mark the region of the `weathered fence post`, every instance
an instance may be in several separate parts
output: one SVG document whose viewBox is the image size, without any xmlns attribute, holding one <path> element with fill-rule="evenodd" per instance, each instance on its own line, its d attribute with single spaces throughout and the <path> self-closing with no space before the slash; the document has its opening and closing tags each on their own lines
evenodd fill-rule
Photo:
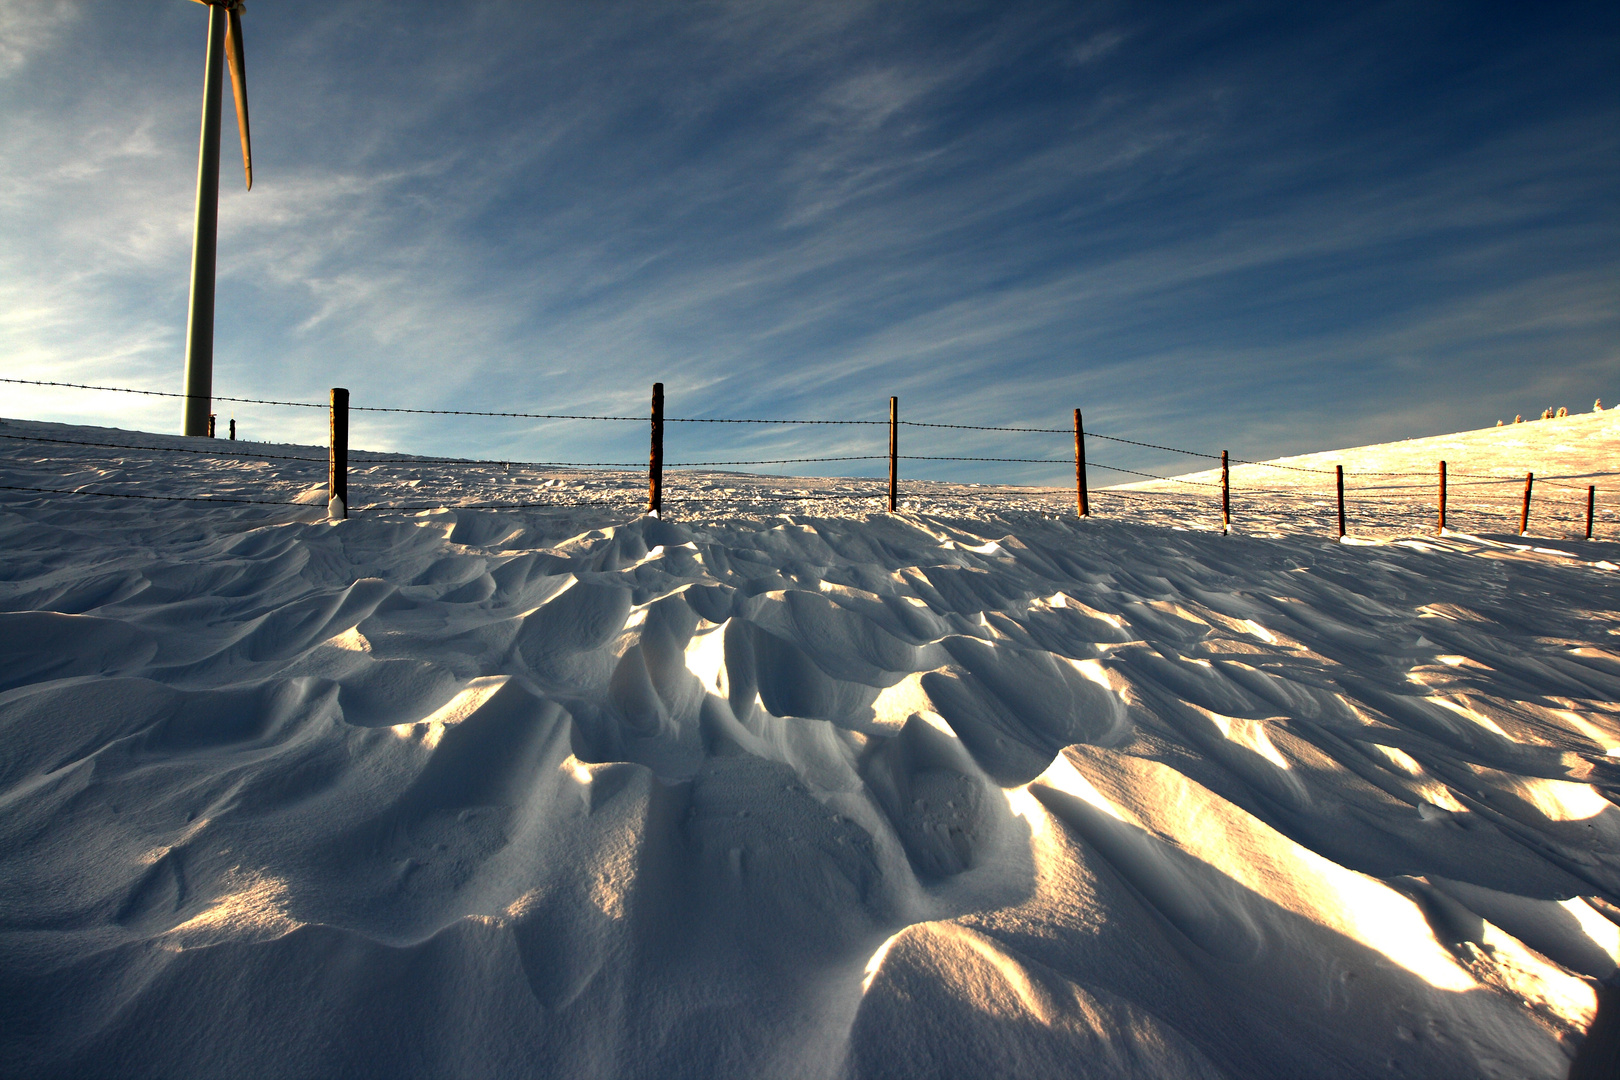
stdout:
<svg viewBox="0 0 1620 1080">
<path fill-rule="evenodd" d="M 229 422 L 229 438 L 232 442 L 236 440 L 236 422 L 234 418 L 231 418 Z"/>
<path fill-rule="evenodd" d="M 332 388 L 330 392 L 329 433 L 329 518 L 333 520 L 348 518 L 347 499 L 347 458 L 349 435 L 348 421 L 349 391 L 344 388 Z"/>
<path fill-rule="evenodd" d="M 1447 486 L 1446 482 L 1447 472 L 1447 462 L 1442 459 L 1439 463 L 1438 518 L 1437 535 L 1443 534 L 1446 528 Z"/>
<path fill-rule="evenodd" d="M 1533 480 L 1533 472 L 1527 472 L 1525 482 L 1523 497 L 1519 535 L 1523 535 L 1527 532 L 1528 518 L 1530 508 Z"/>
<path fill-rule="evenodd" d="M 1595 501 L 1595 485 L 1589 485 L 1588 490 L 1585 538 L 1590 540 L 1592 536 Z"/>
<path fill-rule="evenodd" d="M 1221 477 L 1222 499 L 1223 533 L 1229 531 L 1230 521 L 1230 505 L 1229 468 L 1228 451 L 1223 450 L 1221 457 Z"/>
<path fill-rule="evenodd" d="M 653 383 L 651 403 L 651 412 L 648 514 L 661 516 L 664 409 L 664 388 L 661 382 Z"/>
<path fill-rule="evenodd" d="M 1336 472 L 1338 525 L 1338 536 L 1342 538 L 1346 533 L 1346 525 L 1344 491 L 1344 474 L 1342 465 L 1336 465 Z"/>
<path fill-rule="evenodd" d="M 216 437 L 216 414 L 209 412 L 207 420 L 207 437 L 212 439 Z"/>
<path fill-rule="evenodd" d="M 1089 516 L 1089 511 L 1082 415 L 1081 410 L 1077 408 L 1074 412 L 1074 426 L 1078 511 L 1080 517 Z"/>
<path fill-rule="evenodd" d="M 897 511 L 897 433 L 898 417 L 897 396 L 890 397 L 889 442 L 889 477 L 888 510 L 892 513 Z"/>
</svg>

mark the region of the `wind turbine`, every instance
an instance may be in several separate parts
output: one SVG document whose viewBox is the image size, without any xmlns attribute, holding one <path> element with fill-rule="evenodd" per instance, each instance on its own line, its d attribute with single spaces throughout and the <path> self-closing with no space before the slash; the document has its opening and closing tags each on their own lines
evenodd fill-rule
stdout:
<svg viewBox="0 0 1620 1080">
<path fill-rule="evenodd" d="M 222 60 L 230 67 L 248 190 L 253 186 L 241 21 L 242 0 L 194 0 L 210 8 L 198 170 L 195 223 L 187 333 L 183 433 L 188 436 L 208 435 L 211 396 L 222 83 Z"/>
</svg>

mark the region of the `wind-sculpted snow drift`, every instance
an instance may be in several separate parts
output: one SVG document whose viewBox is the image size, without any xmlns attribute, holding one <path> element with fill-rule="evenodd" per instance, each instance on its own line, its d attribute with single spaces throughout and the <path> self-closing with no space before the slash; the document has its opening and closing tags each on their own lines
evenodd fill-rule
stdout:
<svg viewBox="0 0 1620 1080">
<path fill-rule="evenodd" d="M 585 513 L 439 511 L 310 523 L 258 508 L 159 508 L 13 498 L 0 523 L 0 1059 L 8 1076 L 973 1077 L 1562 1077 L 1620 953 L 1620 708 L 1615 545 L 1456 537 L 1351 545 L 1307 537 L 1253 538 L 1033 514 L 667 521 Z"/>
</svg>

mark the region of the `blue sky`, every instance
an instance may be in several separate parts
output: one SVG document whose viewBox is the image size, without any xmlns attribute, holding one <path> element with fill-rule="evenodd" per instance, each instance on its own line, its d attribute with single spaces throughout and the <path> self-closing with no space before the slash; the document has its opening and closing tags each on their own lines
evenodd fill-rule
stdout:
<svg viewBox="0 0 1620 1080">
<path fill-rule="evenodd" d="M 666 382 L 671 415 L 881 418 L 895 393 L 908 420 L 1065 427 L 1077 405 L 1100 432 L 1257 458 L 1484 426 L 1514 414 L 1620 400 L 1620 24 L 1613 4 L 1183 4 L 803 2 L 564 3 L 253 0 L 244 16 L 256 189 L 243 192 L 234 120 L 224 122 L 215 393 L 313 400 L 344 384 L 360 405 L 643 414 L 652 381 Z M 0 0 L 0 362 L 10 376 L 180 389 L 206 11 L 183 0 Z M 368 447 L 538 460 L 638 460 L 646 451 L 639 426 L 358 416 L 355 442 Z M 878 429 L 673 428 L 671 460 L 879 452 Z M 6 387 L 6 415 L 177 431 L 180 408 L 172 401 Z M 902 452 L 1065 458 L 1063 438 L 908 431 Z M 220 405 L 258 438 L 322 440 L 318 413 Z M 909 476 L 1063 484 L 1064 467 L 913 463 Z M 1174 472 L 1197 462 L 1099 445 L 1093 458 Z"/>
</svg>

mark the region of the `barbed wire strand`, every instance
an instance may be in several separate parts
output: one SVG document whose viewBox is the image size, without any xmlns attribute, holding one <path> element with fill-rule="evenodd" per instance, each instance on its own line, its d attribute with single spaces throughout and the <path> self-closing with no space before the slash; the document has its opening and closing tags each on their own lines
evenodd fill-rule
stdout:
<svg viewBox="0 0 1620 1080">
<path fill-rule="evenodd" d="M 221 395 L 205 395 L 58 381 L 0 377 L 0 381 L 8 383 L 126 393 L 139 395 L 319 409 L 330 407 L 327 402 L 306 402 L 238 397 Z M 512 411 L 431 409 L 355 405 L 349 404 L 349 411 L 427 415 L 472 416 L 537 419 L 624 422 L 650 422 L 650 416 L 589 415 L 585 414 L 542 414 Z M 726 423 L 776 425 L 887 425 L 885 420 L 754 419 L 683 417 L 664 417 L 665 423 Z"/>
<path fill-rule="evenodd" d="M 735 465 L 808 463 L 842 461 L 885 460 L 888 455 L 874 454 L 872 455 L 861 455 L 772 459 L 727 461 L 685 462 L 665 463 L 665 468 L 699 468 L 712 466 Z"/>
<path fill-rule="evenodd" d="M 214 401 L 306 408 L 326 408 L 323 403 L 181 393 L 60 381 L 0 377 L 0 382 L 177 398 L 207 398 Z M 640 468 L 641 462 L 527 462 L 409 457 L 364 457 L 351 460 L 357 466 L 386 464 L 494 466 L 528 468 Z M 7 435 L 10 439 L 101 448 L 189 453 L 210 456 L 322 463 L 326 459 L 214 447 L 206 449 L 142 446 Z M 598 420 L 616 422 L 641 422 L 649 417 L 527 413 L 511 411 L 450 410 L 350 405 L 352 411 L 429 415 L 482 416 L 552 420 Z M 883 459 L 883 454 L 667 463 L 668 468 L 705 468 L 746 465 L 794 464 Z M 772 425 L 843 425 L 884 426 L 883 420 L 818 420 L 734 418 L 666 417 L 668 423 L 724 423 Z M 908 427 L 1036 434 L 1072 434 L 1072 430 L 990 425 L 953 424 L 904 420 L 897 423 Z M 1068 464 L 1063 460 L 943 455 L 899 455 L 906 460 L 983 462 L 991 463 Z M 1093 438 L 1187 456 L 1218 460 L 1217 455 L 1095 432 L 1083 432 Z M 1451 472 L 1456 487 L 1516 483 L 1522 478 L 1516 475 Z M 1160 481 L 1214 488 L 1216 483 L 1092 463 L 1094 467 Z M 1267 468 L 1329 476 L 1329 470 L 1229 457 L 1230 465 Z M 1598 478 L 1595 474 L 1538 476 L 1544 487 L 1580 492 L 1584 487 L 1562 481 Z M 1427 470 L 1389 471 L 1347 471 L 1346 477 L 1410 477 L 1435 475 Z M 170 501 L 192 501 L 181 497 L 127 496 Z M 1265 494 L 1284 494 L 1278 489 L 1260 489 Z"/>
<path fill-rule="evenodd" d="M 281 460 L 325 464 L 329 459 L 295 455 L 282 455 L 225 446 L 204 448 L 151 446 L 0 433 L 0 438 L 27 442 L 222 457 L 240 457 L 258 460 Z M 594 468 L 641 469 L 645 463 L 638 461 L 591 462 L 535 461 L 407 456 L 350 457 L 350 465 L 406 464 L 413 465 L 454 465 L 513 468 Z M 765 459 L 748 459 L 694 462 L 666 462 L 665 468 L 697 468 L 743 465 L 787 464 L 885 460 L 886 454 L 871 454 Z M 903 460 L 955 461 L 1068 465 L 1068 460 L 938 455 L 898 455 Z M 1524 477 L 1466 473 L 1447 473 L 1448 487 L 1519 484 Z M 1537 475 L 1536 484 L 1584 494 L 1585 485 L 1562 483 L 1567 480 L 1606 478 L 1608 474 Z M 1120 468 L 1092 460 L 1087 467 L 1130 473 L 1164 481 L 1215 486 L 1211 483 Z M 1416 476 L 1433 477 L 1433 473 L 1369 471 L 1346 473 L 1347 478 L 1361 476 L 1392 477 Z M 1415 491 L 1427 488 L 1426 484 L 1392 485 Z M 1295 470 L 1330 475 L 1320 470 Z M 353 451 L 357 454 L 376 454 L 369 451 Z M 1463 478 L 1450 485 L 1452 476 Z"/>
<path fill-rule="evenodd" d="M 0 377 L 0 382 L 42 386 L 71 388 L 173 398 L 200 399 L 304 408 L 327 408 L 327 403 L 316 403 L 231 397 L 215 395 L 188 395 L 184 393 L 55 381 Z"/>
<path fill-rule="evenodd" d="M 476 416 L 554 420 L 602 421 L 615 422 L 648 422 L 649 418 L 644 416 L 591 415 L 581 414 L 540 414 L 505 411 L 455 410 L 425 409 L 397 407 L 362 406 L 350 404 L 349 410 L 367 412 L 430 415 L 465 416 Z"/>
<path fill-rule="evenodd" d="M 880 420 L 799 419 L 710 418 L 694 417 L 664 417 L 663 422 L 669 423 L 749 424 L 782 426 L 797 425 L 843 425 L 866 426 L 887 426 L 888 421 Z M 645 421 L 651 418 L 641 417 Z"/>
<path fill-rule="evenodd" d="M 229 456 L 271 460 L 287 460 L 326 463 L 328 459 L 293 455 L 280 455 L 244 450 L 224 450 L 171 447 L 155 447 L 126 444 L 57 439 L 39 436 L 25 436 L 0 433 L 0 438 L 20 441 L 114 449 L 139 450 L 157 452 L 180 453 L 217 457 Z"/>
<path fill-rule="evenodd" d="M 15 435 L 0 433 L 0 437 L 17 441 L 168 453 L 180 453 L 218 457 L 241 457 L 266 460 L 284 460 L 326 464 L 329 459 L 295 455 L 281 455 L 243 449 L 172 447 L 57 439 L 40 436 Z M 391 464 L 496 466 L 509 467 L 584 467 L 643 468 L 645 462 L 538 462 L 492 459 L 406 457 L 349 457 L 350 465 Z M 710 466 L 802 463 L 885 459 L 886 455 L 874 454 L 749 460 L 665 463 L 665 468 L 697 468 Z"/>
<path fill-rule="evenodd" d="M 210 400 L 304 408 L 327 408 L 327 403 L 248 398 L 219 395 L 189 395 L 178 392 L 0 376 L 0 382 L 127 393 L 174 398 L 202 398 Z M 480 416 L 558 420 L 596 420 L 616 422 L 645 422 L 651 417 L 577 414 L 543 414 L 509 411 L 460 410 L 351 405 L 349 410 L 424 415 Z M 887 420 L 776 419 L 681 417 L 664 417 L 665 423 L 717 423 L 774 425 L 841 425 L 886 426 Z M 921 428 L 1071 435 L 1073 430 L 1007 426 L 955 424 L 901 420 L 899 425 Z M 1083 432 L 1087 437 L 1217 461 L 1220 455 L 1119 437 L 1092 431 Z M 1331 476 L 1332 470 L 1229 457 L 1228 463 Z M 1431 475 L 1428 471 L 1365 471 L 1346 475 L 1408 476 Z M 1044 463 L 1049 459 L 981 458 L 938 458 L 932 460 L 957 460 Z M 782 463 L 791 461 L 840 460 L 835 458 L 815 459 L 806 458 L 748 462 L 729 462 L 725 464 Z M 1516 477 L 1500 477 L 1495 474 L 1451 473 L 1457 476 L 1509 480 Z"/>
<path fill-rule="evenodd" d="M 962 430 L 974 430 L 1040 434 L 1073 434 L 1071 429 L 1048 429 L 1024 427 L 954 424 L 900 420 L 897 425 L 902 426 Z M 877 421 L 876 423 L 887 424 L 887 421 Z M 1087 431 L 1088 436 L 1093 433 Z"/>
<path fill-rule="evenodd" d="M 0 438 L 29 442 L 217 457 L 240 457 L 258 460 L 282 460 L 324 465 L 328 459 L 222 447 L 198 448 L 150 446 L 82 440 L 69 440 L 0 433 Z M 640 469 L 641 462 L 498 461 L 491 459 L 407 457 L 355 457 L 350 464 L 360 466 L 384 464 L 492 466 L 527 468 L 593 468 Z M 666 463 L 668 468 L 702 468 L 743 465 L 788 464 L 883 460 L 887 455 L 874 454 L 768 459 L 750 459 Z M 900 460 L 956 461 L 1068 465 L 1063 460 L 941 455 L 899 455 Z M 1158 481 L 1212 487 L 1218 484 L 1179 477 L 1170 477 L 1093 461 L 1089 467 L 1141 476 Z M 1450 474 L 1474 479 L 1461 479 L 1447 486 L 1459 488 L 1516 484 L 1522 479 L 1517 476 L 1491 476 L 1484 474 Z M 1557 482 L 1564 479 L 1578 479 L 1586 477 L 1545 476 L 1538 479 L 1547 487 L 1582 493 L 1584 487 Z M 1294 495 L 1305 494 L 1296 490 L 1240 488 L 1234 490 Z M 1384 485 L 1384 490 L 1418 491 L 1428 485 Z M 1399 476 L 1428 474 L 1371 472 L 1353 475 Z M 1326 497 L 1324 493 L 1309 492 L 1317 496 Z"/>
</svg>

